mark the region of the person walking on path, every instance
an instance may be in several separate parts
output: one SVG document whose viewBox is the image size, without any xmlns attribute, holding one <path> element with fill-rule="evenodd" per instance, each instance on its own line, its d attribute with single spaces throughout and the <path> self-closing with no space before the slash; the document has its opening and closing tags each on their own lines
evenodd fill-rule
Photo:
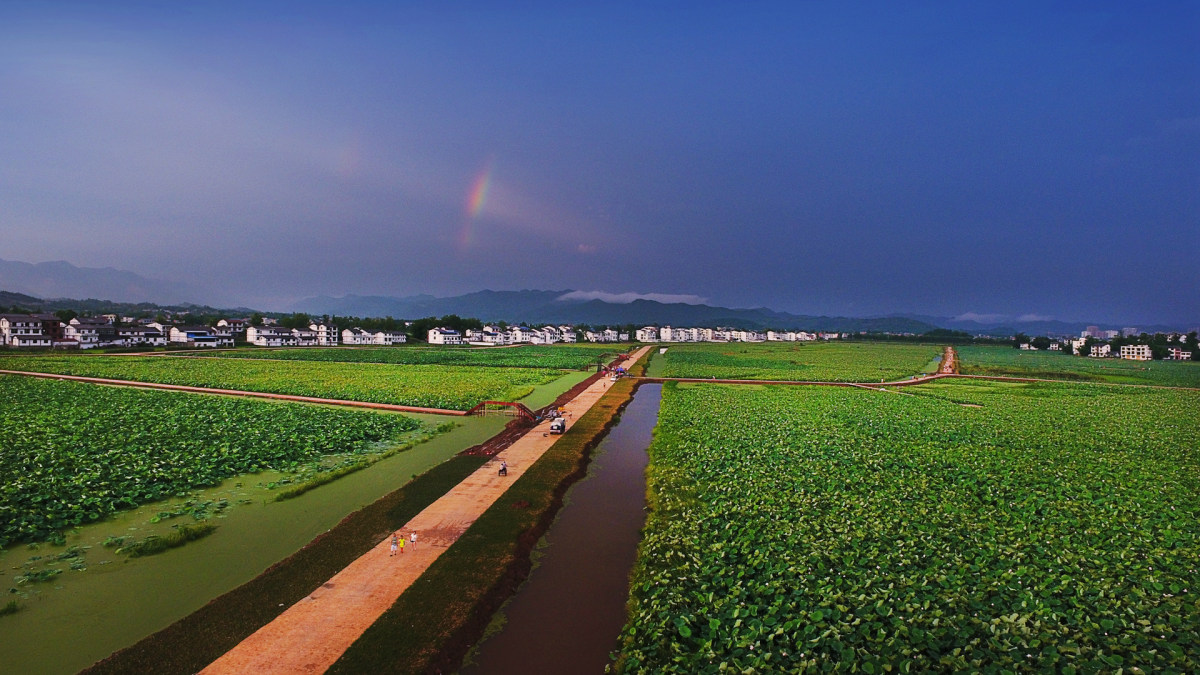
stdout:
<svg viewBox="0 0 1200 675">
<path fill-rule="evenodd" d="M 390 552 L 389 557 L 395 556 L 397 551 L 398 545 L 399 537 L 398 533 L 394 533 L 390 545 Z"/>
<path fill-rule="evenodd" d="M 405 539 L 401 534 L 398 539 L 399 551 L 402 555 L 404 552 L 405 543 Z"/>
<path fill-rule="evenodd" d="M 416 532 L 415 531 L 411 533 L 410 538 L 411 545 L 415 548 L 415 545 L 417 541 L 418 536 Z"/>
</svg>

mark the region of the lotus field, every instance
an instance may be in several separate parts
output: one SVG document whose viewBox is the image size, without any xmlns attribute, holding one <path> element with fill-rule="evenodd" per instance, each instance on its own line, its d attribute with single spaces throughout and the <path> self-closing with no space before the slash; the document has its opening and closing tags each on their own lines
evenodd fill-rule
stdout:
<svg viewBox="0 0 1200 675">
<path fill-rule="evenodd" d="M 1200 388 L 1200 362 L 1174 361 L 1139 361 L 1105 358 L 1078 357 L 1057 352 L 1020 350 L 1004 347 L 971 345 L 958 348 L 961 363 L 960 368 L 963 374 L 993 375 L 1133 384 L 1145 384 Z"/>
<path fill-rule="evenodd" d="M 213 388 L 220 388 L 449 409 L 466 410 L 483 400 L 493 399 L 512 400 L 525 396 L 537 385 L 549 382 L 561 376 L 561 371 L 545 369 L 338 363 L 237 359 L 77 355 L 73 356 L 0 356 L 0 369 L 31 371 Z"/>
<path fill-rule="evenodd" d="M 196 487 L 213 485 L 231 475 L 268 469 L 292 471 L 325 455 L 370 452 L 376 442 L 388 440 L 421 427 L 417 421 L 400 415 L 170 392 L 150 391 L 0 375 L 0 400 L 5 401 L 0 430 L 0 547 L 16 541 L 44 539 L 67 528 Z"/>
<path fill-rule="evenodd" d="M 599 358 L 606 364 L 617 354 L 629 349 L 627 345 L 562 345 L 548 346 L 534 345 L 498 348 L 455 348 L 429 347 L 343 348 L 249 349 L 219 352 L 213 355 L 225 358 L 265 359 L 299 361 L 445 365 L 569 369 L 577 370 L 595 366 Z"/>
<path fill-rule="evenodd" d="M 1200 393 L 1110 386 L 947 381 L 905 389 L 917 396 L 857 389 L 668 384 L 650 454 L 650 513 L 632 584 L 631 615 L 622 637 L 618 670 L 641 673 L 826 672 L 1200 672 L 1200 423 Z"/>
<path fill-rule="evenodd" d="M 890 381 L 908 378 L 917 373 L 936 371 L 934 361 L 940 357 L 943 348 L 935 345 L 868 343 L 714 343 L 669 345 L 667 353 L 653 356 L 651 372 L 662 377 L 772 380 L 878 382 L 882 379 Z"/>
</svg>

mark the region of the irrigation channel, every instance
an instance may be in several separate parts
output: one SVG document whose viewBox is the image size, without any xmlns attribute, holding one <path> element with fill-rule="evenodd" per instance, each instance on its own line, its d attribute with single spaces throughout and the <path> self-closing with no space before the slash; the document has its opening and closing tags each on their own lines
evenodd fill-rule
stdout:
<svg viewBox="0 0 1200 675">
<path fill-rule="evenodd" d="M 587 477 L 569 490 L 566 504 L 547 533 L 537 554 L 537 566 L 514 598 L 502 610 L 504 626 L 479 646 L 470 663 L 461 670 L 462 675 L 548 673 L 602 673 L 618 643 L 619 634 L 625 622 L 630 577 L 645 520 L 645 471 L 648 461 L 646 453 L 658 415 L 662 391 L 660 384 L 642 384 L 614 427 L 596 449 Z"/>
</svg>

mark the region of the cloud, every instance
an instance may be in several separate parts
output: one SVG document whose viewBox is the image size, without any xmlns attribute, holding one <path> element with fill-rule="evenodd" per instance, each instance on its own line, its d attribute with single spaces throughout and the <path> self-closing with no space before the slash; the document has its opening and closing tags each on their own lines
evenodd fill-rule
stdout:
<svg viewBox="0 0 1200 675">
<path fill-rule="evenodd" d="M 1037 314 L 1035 313 L 1028 313 L 1017 317 L 1016 321 L 1021 322 L 1027 322 L 1050 321 L 1054 320 L 1053 316 Z"/>
<path fill-rule="evenodd" d="M 972 321 L 982 323 L 991 323 L 1007 321 L 1010 317 L 1008 315 L 992 313 L 993 314 L 986 314 L 971 312 L 967 312 L 953 318 L 960 321 Z"/>
<path fill-rule="evenodd" d="M 647 300 L 665 303 L 705 304 L 708 298 L 687 294 L 641 293 L 628 292 L 619 294 L 600 291 L 572 291 L 556 298 L 560 301 L 581 301 L 600 300 L 604 302 L 619 304 L 628 304 L 638 300 Z"/>
</svg>

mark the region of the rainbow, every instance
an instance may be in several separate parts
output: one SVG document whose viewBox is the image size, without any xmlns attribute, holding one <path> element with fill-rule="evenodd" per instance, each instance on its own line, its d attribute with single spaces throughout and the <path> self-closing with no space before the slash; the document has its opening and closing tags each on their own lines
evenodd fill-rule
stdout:
<svg viewBox="0 0 1200 675">
<path fill-rule="evenodd" d="M 486 204 L 487 195 L 491 184 L 492 165 L 490 161 L 482 172 L 475 179 L 468 195 L 467 206 L 467 211 L 470 218 L 478 218 L 482 212 Z"/>
</svg>

